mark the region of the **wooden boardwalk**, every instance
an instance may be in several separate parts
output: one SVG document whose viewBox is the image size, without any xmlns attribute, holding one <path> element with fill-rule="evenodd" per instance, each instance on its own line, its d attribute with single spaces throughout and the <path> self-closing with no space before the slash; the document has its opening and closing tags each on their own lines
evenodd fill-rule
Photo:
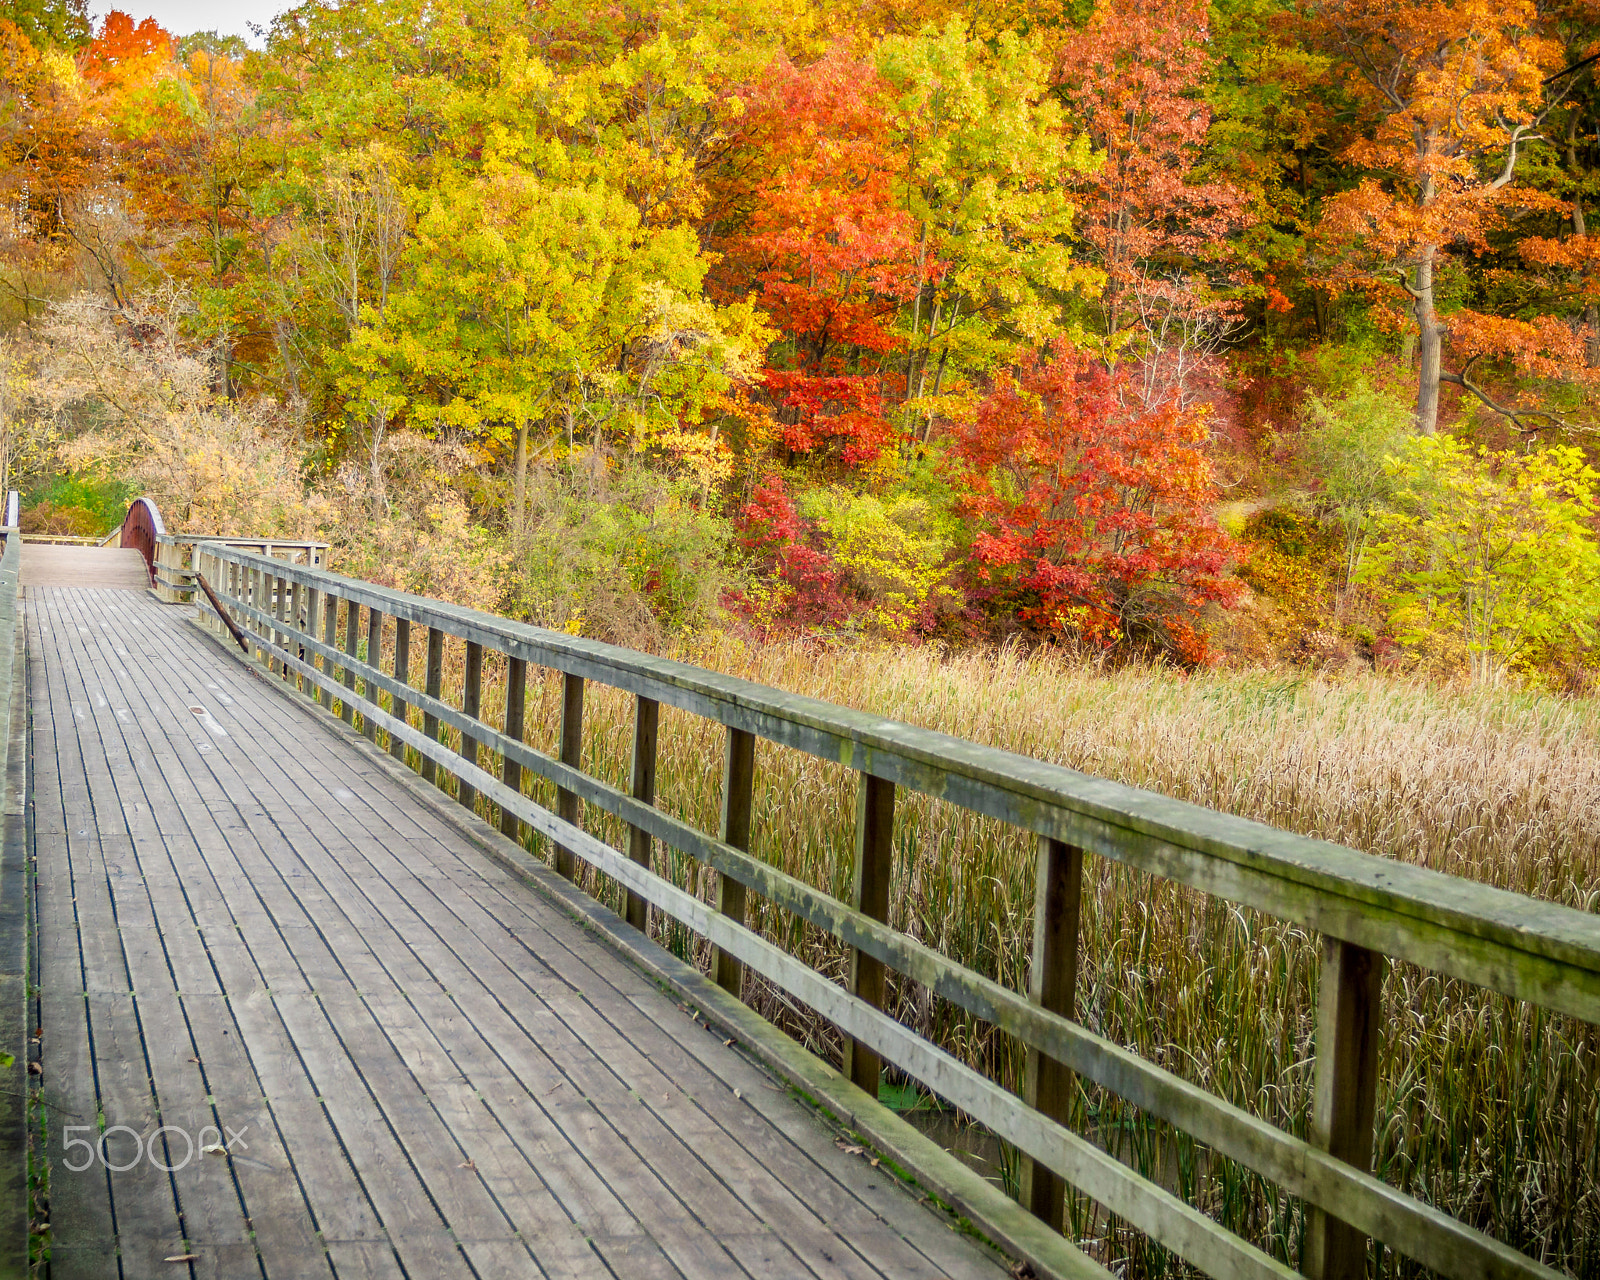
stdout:
<svg viewBox="0 0 1600 1280">
<path fill-rule="evenodd" d="M 141 590 L 149 586 L 149 577 L 144 558 L 134 548 L 105 548 L 25 543 L 19 581 L 22 587 L 46 585 L 97 588 L 123 588 Z"/>
<path fill-rule="evenodd" d="M 31 586 L 26 590 L 43 1095 L 48 1105 L 51 1276 L 460 1276 L 765 1277 L 1002 1277 L 999 1260 L 917 1203 L 896 1179 L 841 1146 L 816 1116 L 556 906 L 487 860 L 458 827 L 374 753 L 355 746 L 219 650 L 176 610 L 135 591 Z"/>
</svg>

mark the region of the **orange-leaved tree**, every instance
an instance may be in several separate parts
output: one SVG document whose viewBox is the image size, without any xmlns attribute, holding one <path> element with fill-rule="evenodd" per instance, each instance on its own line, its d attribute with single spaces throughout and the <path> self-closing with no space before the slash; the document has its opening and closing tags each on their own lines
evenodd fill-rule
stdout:
<svg viewBox="0 0 1600 1280">
<path fill-rule="evenodd" d="M 1201 0 L 1101 0 L 1085 29 L 1063 39 L 1058 51 L 1058 91 L 1066 101 L 1069 118 L 1083 126 L 1102 163 L 1070 177 L 1082 200 L 1078 221 L 1089 259 L 1106 273 L 1098 308 L 1110 358 L 1134 360 L 1140 371 L 1140 391 L 1150 404 L 1188 390 L 1191 375 L 1238 321 L 1230 287 L 1237 283 L 1228 239 L 1245 221 L 1245 194 L 1230 182 L 1206 179 L 1200 169 L 1212 116 L 1205 94 L 1211 71 L 1207 5 Z"/>
<path fill-rule="evenodd" d="M 1529 372 L 1551 377 L 1582 364 L 1582 339 L 1548 315 L 1533 320 L 1485 315 L 1465 308 L 1441 315 L 1438 290 L 1451 261 L 1487 251 L 1490 234 L 1507 227 L 1512 214 L 1554 201 L 1517 183 L 1518 164 L 1548 111 L 1546 83 L 1563 65 L 1563 46 L 1543 30 L 1543 16 L 1535 0 L 1328 0 L 1316 20 L 1360 115 L 1362 130 L 1341 156 L 1362 175 L 1356 185 L 1328 202 L 1322 225 L 1329 283 L 1400 300 L 1415 324 L 1419 368 L 1415 415 L 1418 430 L 1429 435 L 1437 429 L 1441 383 L 1461 385 L 1495 410 L 1519 419 L 1523 414 L 1500 405 L 1468 376 L 1473 362 L 1502 358 Z M 1446 341 L 1460 362 L 1454 371 L 1443 366 Z"/>
<path fill-rule="evenodd" d="M 808 67 L 779 58 L 752 94 L 741 140 L 751 160 L 740 189 L 720 193 L 720 206 L 731 211 L 730 230 L 711 239 L 725 259 L 714 286 L 725 295 L 749 295 L 783 335 L 771 354 L 762 379 L 778 410 L 783 443 L 793 454 L 830 453 L 849 467 L 872 462 L 894 440 L 892 389 L 884 358 L 902 344 L 893 327 L 896 311 L 917 289 L 918 261 L 912 221 L 896 201 L 895 182 L 901 167 L 891 151 L 887 91 L 873 64 L 837 49 Z M 922 261 L 922 278 L 943 268 Z"/>
<path fill-rule="evenodd" d="M 969 422 L 954 432 L 954 451 L 968 495 L 964 505 L 979 524 L 973 547 L 978 576 L 992 599 L 1049 632 L 1079 635 L 1094 644 L 1151 643 L 1188 661 L 1205 660 L 1206 643 L 1195 626 L 1197 612 L 1208 602 L 1231 603 L 1240 589 L 1228 572 L 1238 550 L 1211 514 L 1217 491 L 1203 445 L 1207 435 L 1204 407 L 1184 407 L 1175 395 L 1153 405 L 1144 402 L 1126 369 L 1113 373 L 1080 349 L 1058 341 L 1045 358 L 1030 357 L 997 382 Z"/>
</svg>

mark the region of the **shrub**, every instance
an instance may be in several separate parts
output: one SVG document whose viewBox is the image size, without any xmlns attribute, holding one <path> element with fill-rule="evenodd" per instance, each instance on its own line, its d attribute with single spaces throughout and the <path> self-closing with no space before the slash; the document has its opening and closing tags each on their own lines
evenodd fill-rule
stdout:
<svg viewBox="0 0 1600 1280">
<path fill-rule="evenodd" d="M 973 547 L 980 577 L 997 588 L 997 600 L 1045 630 L 1076 635 L 1104 647 L 1132 639 L 1152 642 L 1190 661 L 1205 658 L 1205 643 L 1192 624 L 1206 602 L 1231 603 L 1239 590 L 1227 573 L 1237 549 L 1210 512 L 1216 497 L 1210 466 L 1201 447 L 1207 436 L 1203 412 L 1172 402 L 1143 406 L 1125 376 L 1111 374 L 1086 354 L 1059 342 L 1045 361 L 1032 357 L 998 380 L 969 423 L 956 428 L 955 455 L 969 493 L 965 506 L 981 525 Z"/>
<path fill-rule="evenodd" d="M 1471 449 L 1450 437 L 1413 438 L 1387 465 L 1396 485 L 1395 509 L 1378 517 L 1379 538 L 1361 569 L 1362 576 L 1386 589 L 1391 622 L 1401 642 L 1426 645 L 1443 641 L 1461 646 L 1475 680 L 1490 682 L 1525 659 L 1532 647 L 1593 641 L 1593 620 L 1600 611 L 1600 551 L 1593 530 L 1597 476 L 1576 448 L 1558 447 L 1527 455 Z"/>
<path fill-rule="evenodd" d="M 744 619 L 765 634 L 777 629 L 805 629 L 840 626 L 849 619 L 854 609 L 845 594 L 843 572 L 823 546 L 823 538 L 815 523 L 803 517 L 780 476 L 768 475 L 735 517 L 735 530 L 747 556 L 751 581 L 740 591 L 730 593 L 729 603 Z"/>
<path fill-rule="evenodd" d="M 852 595 L 859 599 L 863 613 L 876 628 L 894 635 L 928 627 L 935 616 L 960 603 L 960 595 L 948 582 L 948 558 L 956 542 L 947 519 L 943 519 L 926 498 L 903 492 L 882 498 L 832 487 L 809 491 L 800 498 L 799 509 L 826 538 L 830 552 Z"/>
<path fill-rule="evenodd" d="M 704 507 L 695 478 L 667 479 L 632 461 L 587 474 L 539 470 L 529 477 L 529 519 L 521 547 L 514 549 L 516 575 L 512 587 L 512 607 L 535 623 L 645 649 L 657 648 L 667 636 L 692 633 L 717 621 L 721 597 L 735 585 L 726 563 L 733 535 L 726 521 Z"/>
</svg>

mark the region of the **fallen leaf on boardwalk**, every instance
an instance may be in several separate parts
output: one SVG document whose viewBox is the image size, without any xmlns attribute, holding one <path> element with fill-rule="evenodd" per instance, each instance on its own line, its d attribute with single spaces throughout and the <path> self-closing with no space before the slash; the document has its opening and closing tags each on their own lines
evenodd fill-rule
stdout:
<svg viewBox="0 0 1600 1280">
<path fill-rule="evenodd" d="M 470 1159 L 458 1166 L 459 1168 L 476 1171 L 476 1166 L 474 1161 Z"/>
<path fill-rule="evenodd" d="M 734 1088 L 733 1092 L 736 1099 L 742 1100 L 742 1093 L 739 1088 Z"/>
<path fill-rule="evenodd" d="M 547 1097 L 565 1084 L 565 1081 L 561 1081 L 545 1092 L 542 1096 Z"/>
<path fill-rule="evenodd" d="M 184 1263 L 199 1260 L 200 1255 L 192 1253 L 176 1255 L 165 1257 L 164 1261 L 168 1263 Z"/>
<path fill-rule="evenodd" d="M 204 1145 L 201 1149 L 202 1153 L 209 1154 L 226 1154 L 226 1148 L 220 1144 L 213 1143 Z"/>
<path fill-rule="evenodd" d="M 201 1063 L 201 1059 L 197 1057 L 189 1057 L 188 1062 L 199 1065 Z"/>
<path fill-rule="evenodd" d="M 865 1154 L 865 1148 L 858 1145 L 849 1144 L 842 1140 L 836 1140 L 836 1147 L 846 1154 Z"/>
<path fill-rule="evenodd" d="M 875 1168 L 879 1167 L 880 1161 L 878 1157 L 872 1157 L 870 1160 L 870 1165 Z"/>
<path fill-rule="evenodd" d="M 31 1074 L 42 1075 L 42 1067 L 40 1063 L 30 1061 L 28 1065 L 28 1069 Z"/>
<path fill-rule="evenodd" d="M 723 1041 L 724 1047 L 730 1047 L 734 1045 L 734 1041 L 731 1037 Z"/>
</svg>

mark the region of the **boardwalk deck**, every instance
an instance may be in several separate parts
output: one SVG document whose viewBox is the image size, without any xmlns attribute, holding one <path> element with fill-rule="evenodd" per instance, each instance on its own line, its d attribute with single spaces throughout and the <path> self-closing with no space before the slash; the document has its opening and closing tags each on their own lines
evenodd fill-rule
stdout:
<svg viewBox="0 0 1600 1280">
<path fill-rule="evenodd" d="M 144 557 L 134 548 L 107 548 L 25 543 L 19 580 L 22 587 L 49 585 L 94 588 L 123 588 L 141 590 L 150 585 Z"/>
<path fill-rule="evenodd" d="M 1004 1275 L 1000 1261 L 923 1208 L 891 1177 L 840 1147 L 818 1119 L 588 932 L 484 857 L 418 794 L 218 651 L 174 610 L 137 591 L 31 586 L 25 596 L 30 677 L 43 1093 L 48 1105 L 52 1277 L 175 1275 L 228 1276 L 614 1276 L 955 1277 Z"/>
</svg>

